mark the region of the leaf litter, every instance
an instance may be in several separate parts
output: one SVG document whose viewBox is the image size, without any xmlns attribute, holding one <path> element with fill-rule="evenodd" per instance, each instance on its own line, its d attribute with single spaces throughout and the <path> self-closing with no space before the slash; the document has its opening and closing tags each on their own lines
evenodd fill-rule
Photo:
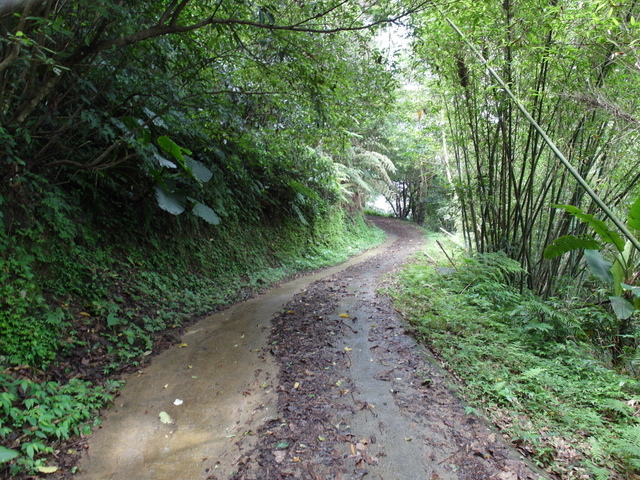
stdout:
<svg viewBox="0 0 640 480">
<path fill-rule="evenodd" d="M 270 349 L 280 368 L 277 390 L 277 418 L 268 419 L 257 432 L 258 441 L 245 449 L 241 439 L 236 444 L 242 454 L 238 459 L 232 480 L 327 479 L 360 479 L 368 475 L 382 479 L 409 478 L 477 480 L 537 480 L 545 477 L 526 463 L 478 418 L 467 415 L 464 406 L 449 388 L 443 372 L 434 368 L 407 333 L 388 298 L 375 293 L 381 277 L 414 251 L 418 242 L 398 242 L 381 258 L 376 257 L 332 277 L 316 282 L 292 299 L 272 321 Z M 387 392 L 399 413 L 388 413 L 388 402 L 373 402 L 364 397 L 364 381 L 377 381 Z M 378 219 L 402 238 L 418 240 L 421 234 L 415 227 L 393 221 Z M 369 298 L 351 291 L 354 279 L 371 276 Z M 380 365 L 378 372 L 364 379 L 357 363 Z M 368 347 L 364 349 L 355 347 L 359 336 L 365 335 Z M 360 309 L 354 312 L 342 305 L 347 298 Z M 416 432 L 395 431 L 408 424 L 418 426 Z M 411 475 L 402 474 L 408 467 L 403 464 L 418 465 Z M 376 432 L 365 436 L 356 433 L 365 427 Z"/>
</svg>

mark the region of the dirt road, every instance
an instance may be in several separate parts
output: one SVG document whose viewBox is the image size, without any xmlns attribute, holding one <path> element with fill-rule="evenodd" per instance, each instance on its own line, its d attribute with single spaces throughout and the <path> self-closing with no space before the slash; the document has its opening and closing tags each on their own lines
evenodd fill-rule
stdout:
<svg viewBox="0 0 640 480">
<path fill-rule="evenodd" d="M 179 346 L 159 355 L 146 370 L 131 378 L 95 436 L 80 464 L 80 479 L 175 480 L 323 479 L 442 480 L 518 480 L 541 478 L 478 419 L 465 414 L 463 405 L 450 390 L 444 374 L 409 337 L 388 299 L 375 293 L 386 275 L 420 249 L 421 232 L 411 225 L 387 219 L 376 220 L 391 235 L 385 244 L 340 266 L 289 282 L 259 297 L 208 318 L 191 327 Z"/>
</svg>

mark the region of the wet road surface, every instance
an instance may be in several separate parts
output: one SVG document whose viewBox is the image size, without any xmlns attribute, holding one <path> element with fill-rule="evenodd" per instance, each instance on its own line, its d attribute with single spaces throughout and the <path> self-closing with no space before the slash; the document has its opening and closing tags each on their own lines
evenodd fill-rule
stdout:
<svg viewBox="0 0 640 480">
<path fill-rule="evenodd" d="M 267 293 L 198 322 L 182 337 L 181 344 L 156 357 L 148 368 L 131 378 L 93 438 L 81 463 L 79 479 L 180 480 L 374 479 L 385 480 L 522 480 L 542 478 L 479 419 L 465 414 L 464 406 L 450 388 L 450 382 L 426 349 L 419 347 L 407 333 L 388 298 L 377 293 L 387 275 L 421 249 L 422 233 L 412 225 L 387 219 L 376 220 L 390 235 L 383 245 L 341 265 L 287 283 Z"/>
</svg>

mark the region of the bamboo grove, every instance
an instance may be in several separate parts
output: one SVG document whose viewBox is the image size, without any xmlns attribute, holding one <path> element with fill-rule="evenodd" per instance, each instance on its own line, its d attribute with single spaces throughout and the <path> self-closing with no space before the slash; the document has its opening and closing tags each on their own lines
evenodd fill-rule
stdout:
<svg viewBox="0 0 640 480">
<path fill-rule="evenodd" d="M 607 2 L 551 2 L 506 0 L 502 2 L 456 2 L 446 10 L 422 17 L 415 42 L 418 57 L 429 65 L 439 83 L 435 88 L 442 96 L 451 138 L 451 147 L 457 170 L 456 191 L 461 205 L 462 223 L 468 245 L 478 252 L 503 251 L 521 263 L 528 273 L 520 279 L 521 284 L 546 295 L 555 294 L 562 278 L 576 276 L 581 269 L 578 255 L 567 256 L 549 261 L 542 258 L 543 249 L 556 238 L 570 233 L 578 235 L 587 232 L 587 226 L 552 207 L 561 204 L 575 205 L 590 213 L 596 213 L 597 209 L 585 192 L 562 167 L 534 129 L 522 116 L 465 43 L 444 21 L 447 16 L 453 19 L 503 79 L 564 154 L 607 204 L 622 212 L 639 191 L 640 166 L 637 153 L 638 97 L 640 74 L 636 42 L 640 9 L 636 2 L 614 5 Z"/>
</svg>

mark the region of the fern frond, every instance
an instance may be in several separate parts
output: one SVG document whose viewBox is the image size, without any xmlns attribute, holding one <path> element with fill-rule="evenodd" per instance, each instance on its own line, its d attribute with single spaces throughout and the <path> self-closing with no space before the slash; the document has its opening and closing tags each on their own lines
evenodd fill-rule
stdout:
<svg viewBox="0 0 640 480">
<path fill-rule="evenodd" d="M 607 398 L 599 402 L 599 405 L 603 408 L 610 411 L 616 412 L 624 416 L 630 416 L 632 413 L 631 407 L 626 403 L 616 399 L 611 398 Z M 631 432 L 630 438 L 635 441 L 638 445 L 638 451 L 640 454 L 640 437 L 635 437 L 638 433 Z"/>
</svg>

